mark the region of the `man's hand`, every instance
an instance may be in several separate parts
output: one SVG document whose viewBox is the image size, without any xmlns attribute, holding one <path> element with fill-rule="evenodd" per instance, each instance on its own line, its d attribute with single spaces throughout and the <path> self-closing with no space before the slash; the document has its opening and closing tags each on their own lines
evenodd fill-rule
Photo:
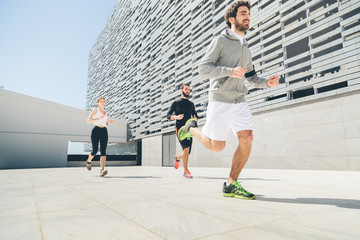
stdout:
<svg viewBox="0 0 360 240">
<path fill-rule="evenodd" d="M 237 78 L 243 78 L 243 75 L 244 77 L 246 71 L 248 70 L 246 69 L 241 68 L 243 67 L 235 67 L 237 68 L 233 68 L 232 71 L 232 77 Z"/>
<path fill-rule="evenodd" d="M 267 81 L 267 86 L 270 87 L 275 87 L 279 85 L 279 79 L 278 75 L 273 75 L 275 76 L 271 76 Z"/>
<path fill-rule="evenodd" d="M 181 115 L 174 115 L 173 119 L 174 118 L 176 120 L 181 120 L 184 116 L 184 114 L 179 114 Z"/>
</svg>

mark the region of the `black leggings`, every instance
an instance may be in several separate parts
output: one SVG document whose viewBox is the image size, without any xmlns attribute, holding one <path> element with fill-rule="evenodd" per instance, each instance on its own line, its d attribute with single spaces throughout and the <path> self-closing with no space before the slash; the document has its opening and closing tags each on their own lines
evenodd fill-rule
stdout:
<svg viewBox="0 0 360 240">
<path fill-rule="evenodd" d="M 102 128 L 95 126 L 92 131 L 91 135 L 92 147 L 93 151 L 91 153 L 92 156 L 95 156 L 98 151 L 98 150 L 99 140 L 100 142 L 100 148 L 101 156 L 106 156 L 106 151 L 108 139 L 108 134 L 107 129 L 106 127 Z"/>
</svg>

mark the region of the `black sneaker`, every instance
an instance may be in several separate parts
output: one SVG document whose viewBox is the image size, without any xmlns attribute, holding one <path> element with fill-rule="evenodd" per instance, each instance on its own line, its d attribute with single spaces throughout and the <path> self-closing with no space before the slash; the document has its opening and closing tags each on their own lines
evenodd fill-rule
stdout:
<svg viewBox="0 0 360 240">
<path fill-rule="evenodd" d="M 236 181 L 233 182 L 233 183 L 227 186 L 225 181 L 223 188 L 223 196 L 228 197 L 234 197 L 240 199 L 255 199 L 255 195 L 247 191 Z"/>
</svg>

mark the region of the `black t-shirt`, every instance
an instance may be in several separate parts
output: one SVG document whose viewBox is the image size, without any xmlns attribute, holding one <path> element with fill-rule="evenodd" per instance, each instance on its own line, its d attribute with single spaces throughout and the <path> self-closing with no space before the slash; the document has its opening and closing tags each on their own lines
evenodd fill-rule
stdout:
<svg viewBox="0 0 360 240">
<path fill-rule="evenodd" d="M 167 114 L 167 117 L 170 121 L 171 119 L 171 114 L 172 116 L 175 111 L 175 114 L 173 115 L 177 115 L 184 114 L 184 117 L 180 120 L 176 120 L 176 129 L 178 129 L 183 126 L 185 125 L 186 121 L 194 116 L 196 116 L 198 119 L 198 116 L 195 110 L 195 107 L 193 103 L 187 99 L 179 98 L 173 102 Z"/>
</svg>

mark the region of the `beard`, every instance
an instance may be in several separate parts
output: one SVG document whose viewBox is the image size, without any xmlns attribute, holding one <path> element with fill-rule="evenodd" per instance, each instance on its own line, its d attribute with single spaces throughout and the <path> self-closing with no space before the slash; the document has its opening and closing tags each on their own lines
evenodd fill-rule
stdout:
<svg viewBox="0 0 360 240">
<path fill-rule="evenodd" d="M 248 24 L 243 24 L 241 23 L 237 20 L 235 20 L 235 27 L 238 31 L 242 31 L 246 32 L 244 31 L 248 30 L 249 26 Z"/>
<path fill-rule="evenodd" d="M 189 98 L 190 94 L 186 94 L 183 90 L 182 92 L 183 96 L 187 98 Z"/>
</svg>

